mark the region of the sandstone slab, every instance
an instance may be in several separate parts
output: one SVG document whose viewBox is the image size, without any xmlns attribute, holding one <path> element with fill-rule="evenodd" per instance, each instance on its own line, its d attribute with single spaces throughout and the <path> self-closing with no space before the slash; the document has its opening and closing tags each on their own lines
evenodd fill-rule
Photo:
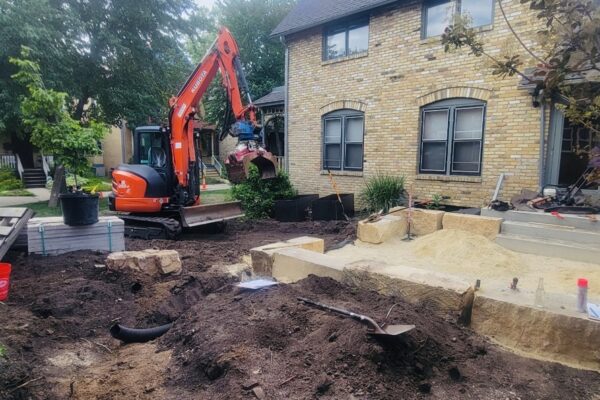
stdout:
<svg viewBox="0 0 600 400">
<path fill-rule="evenodd" d="M 443 315 L 450 313 L 469 314 L 472 306 L 473 290 L 469 283 L 450 275 L 399 265 L 387 265 L 387 264 L 362 261 L 347 265 L 344 270 L 343 281 L 348 284 L 367 290 L 372 290 L 385 295 L 398 296 L 412 303 L 426 303 L 431 305 Z"/>
<path fill-rule="evenodd" d="M 547 359 L 580 368 L 600 370 L 600 322 L 587 319 L 584 314 L 578 315 L 568 315 L 502 300 L 488 296 L 477 294 L 474 303 L 471 327 L 477 332 L 490 337 L 500 344 L 531 356 Z"/>
<path fill-rule="evenodd" d="M 166 250 L 148 249 L 140 251 L 124 251 L 111 253 L 106 260 L 106 265 L 108 269 L 117 270 L 130 270 L 144 273 L 148 275 L 180 274 L 182 270 L 182 264 L 178 252 L 174 250 Z"/>
<path fill-rule="evenodd" d="M 325 244 L 323 239 L 306 236 L 302 237 L 294 238 L 286 241 L 278 242 L 254 248 L 250 250 L 251 260 L 252 267 L 255 275 L 261 276 L 259 275 L 271 276 L 274 258 L 274 253 L 278 250 L 286 248 L 301 248 L 310 251 L 324 254 Z"/>
<path fill-rule="evenodd" d="M 442 229 L 442 222 L 445 212 L 436 210 L 416 209 L 409 210 L 406 208 L 395 208 L 390 211 L 390 215 L 401 216 L 408 220 L 410 215 L 411 222 L 410 233 L 418 236 L 426 235 Z"/>
<path fill-rule="evenodd" d="M 371 222 L 367 220 L 359 221 L 357 229 L 357 235 L 358 239 L 364 242 L 376 244 L 382 243 L 393 237 L 403 237 L 407 232 L 408 226 L 407 219 L 402 216 L 394 215 L 384 215 L 379 220 Z"/>
<path fill-rule="evenodd" d="M 341 280 L 345 263 L 335 257 L 300 248 L 289 247 L 287 248 L 282 248 L 274 252 L 274 258 L 271 272 L 271 276 L 284 283 L 292 283 L 305 278 L 312 274 L 322 277 L 329 277 L 337 280 Z"/>
<path fill-rule="evenodd" d="M 494 240 L 500 231 L 503 219 L 501 218 L 489 217 L 455 213 L 446 213 L 443 217 L 443 229 L 454 229 L 466 231 L 484 236 L 491 240 Z"/>
</svg>

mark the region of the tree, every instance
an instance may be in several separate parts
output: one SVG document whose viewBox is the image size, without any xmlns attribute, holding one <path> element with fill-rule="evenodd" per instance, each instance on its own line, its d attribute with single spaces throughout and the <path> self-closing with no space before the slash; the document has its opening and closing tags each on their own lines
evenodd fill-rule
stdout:
<svg viewBox="0 0 600 400">
<path fill-rule="evenodd" d="M 270 92 L 273 87 L 284 84 L 284 47 L 277 38 L 273 38 L 269 35 L 295 4 L 295 0 L 218 0 L 214 7 L 213 16 L 215 21 L 210 34 L 200 45 L 190 45 L 190 51 L 195 62 L 199 62 L 214 38 L 218 26 L 225 26 L 231 31 L 237 42 L 240 50 L 242 64 L 246 73 L 251 93 L 254 100 Z M 207 121 L 222 123 L 226 110 L 226 100 L 218 77 L 205 97 L 204 101 Z"/>
<path fill-rule="evenodd" d="M 105 122 L 114 123 L 124 119 L 133 124 L 146 123 L 149 118 L 160 119 L 166 116 L 168 100 L 185 80 L 191 68 L 191 64 L 183 49 L 182 39 L 199 35 L 207 21 L 198 14 L 198 9 L 193 0 L 149 0 L 142 3 L 134 0 L 0 0 L 0 70 L 0 135 L 24 135 L 20 105 L 17 99 L 26 92 L 10 78 L 16 71 L 16 67 L 8 62 L 10 57 L 18 57 L 21 45 L 29 47 L 33 57 L 37 60 L 47 88 L 67 93 L 71 114 L 77 120 L 84 117 L 84 106 L 93 98 L 98 105 L 95 116 Z"/>
<path fill-rule="evenodd" d="M 536 52 L 526 44 L 512 26 L 506 14 L 501 0 L 497 0 L 498 5 L 506 24 L 527 56 L 535 60 L 535 71 L 532 75 L 525 72 L 522 54 L 510 54 L 501 59 L 486 51 L 485 45 L 475 30 L 470 27 L 469 17 L 455 16 L 452 25 L 447 27 L 442 37 L 442 44 L 447 52 L 465 47 L 476 57 L 487 57 L 494 65 L 493 74 L 503 77 L 517 75 L 536 86 L 535 92 L 542 101 L 560 98 L 558 107 L 562 109 L 569 120 L 592 133 L 600 142 L 600 6 L 598 0 L 521 0 L 521 4 L 528 4 L 530 9 L 536 12 L 544 27 L 538 33 L 540 40 L 544 45 L 541 52 Z M 585 153 L 593 160 L 599 151 L 588 147 L 577 148 L 579 153 Z M 596 166 L 596 175 L 588 179 L 600 179 L 600 166 Z M 568 81 L 574 78 L 580 80 L 576 85 Z"/>
<path fill-rule="evenodd" d="M 89 118 L 84 124 L 72 118 L 68 111 L 67 104 L 68 95 L 64 92 L 59 92 L 45 87 L 40 71 L 39 64 L 30 58 L 30 48 L 24 47 L 21 54 L 21 58 L 11 58 L 10 62 L 18 68 L 18 72 L 12 78 L 27 89 L 27 94 L 20 97 L 20 106 L 23 124 L 31 135 L 30 141 L 45 153 L 54 155 L 56 162 L 75 174 L 84 174 L 89 166 L 88 157 L 100 154 L 99 142 L 107 131 L 106 125 Z"/>
</svg>

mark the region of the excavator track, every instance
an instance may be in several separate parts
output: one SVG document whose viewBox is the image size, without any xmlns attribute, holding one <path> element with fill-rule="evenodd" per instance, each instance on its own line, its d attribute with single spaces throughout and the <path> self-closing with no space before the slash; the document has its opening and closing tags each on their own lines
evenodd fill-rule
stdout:
<svg viewBox="0 0 600 400">
<path fill-rule="evenodd" d="M 130 215 L 118 215 L 125 223 L 125 236 L 133 238 L 138 238 L 147 240 L 154 239 L 168 239 L 172 240 L 177 238 L 182 232 L 182 227 L 180 222 L 173 218 Z"/>
</svg>

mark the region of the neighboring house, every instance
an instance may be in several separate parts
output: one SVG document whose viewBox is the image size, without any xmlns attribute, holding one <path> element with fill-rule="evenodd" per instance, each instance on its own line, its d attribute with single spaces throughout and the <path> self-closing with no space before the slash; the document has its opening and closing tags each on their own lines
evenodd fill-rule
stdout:
<svg viewBox="0 0 600 400">
<path fill-rule="evenodd" d="M 283 168 L 285 164 L 285 133 L 284 129 L 285 123 L 284 113 L 285 107 L 285 86 L 280 86 L 272 89 L 270 93 L 254 101 L 254 105 L 260 109 L 261 113 L 261 124 L 264 130 L 264 142 L 266 147 L 278 160 L 279 166 Z"/>
<path fill-rule="evenodd" d="M 436 194 L 450 196 L 449 202 L 457 205 L 480 206 L 490 202 L 500 174 L 506 174 L 501 197 L 506 199 L 526 188 L 535 190 L 546 184 L 570 184 L 585 166 L 573 156 L 573 143 L 570 126 L 553 105 L 540 105 L 532 92 L 519 83 L 520 77 L 499 78 L 493 75 L 484 58 L 468 55 L 468 50 L 445 53 L 439 38 L 453 12 L 469 14 L 486 44 L 486 50 L 500 58 L 507 47 L 525 54 L 518 46 L 494 0 L 394 0 L 299 0 L 296 6 L 274 30 L 272 35 L 281 37 L 286 45 L 286 165 L 293 184 L 303 193 L 332 193 L 326 170 L 332 171 L 340 191 L 359 193 L 366 179 L 380 172 L 406 176 L 408 186 L 420 200 Z M 526 43 L 536 49 L 536 34 L 541 22 L 529 8 L 518 0 L 502 2 L 513 26 Z M 525 65 L 536 66 L 534 60 L 524 58 Z"/>
<path fill-rule="evenodd" d="M 2 144 L 3 150 L 0 154 L 0 167 L 12 168 L 24 182 L 27 187 L 44 187 L 46 181 L 51 175 L 51 169 L 53 165 L 53 155 L 43 155 L 30 142 L 21 140 L 16 143 L 14 139 Z M 132 134 L 130 129 L 113 126 L 99 144 L 102 150 L 102 154 L 90 159 L 92 168 L 97 176 L 110 176 L 110 170 L 121 163 L 127 163 L 132 155 Z"/>
<path fill-rule="evenodd" d="M 101 141 L 100 144 L 102 150 L 102 154 L 92 158 L 92 168 L 94 169 L 96 176 L 110 176 L 110 171 L 115 168 L 120 164 L 129 162 L 133 154 L 133 138 L 132 131 L 128 128 L 123 128 L 116 126 L 111 126 L 110 130 Z"/>
<path fill-rule="evenodd" d="M 284 115 L 285 91 L 285 86 L 280 86 L 272 89 L 270 93 L 252 102 L 260 110 L 260 124 L 264 129 L 264 142 L 266 147 L 277 159 L 281 168 L 284 169 L 285 159 Z M 218 150 L 219 160 L 223 163 L 228 154 L 234 151 L 238 143 L 238 139 L 229 135 L 217 144 Z"/>
</svg>

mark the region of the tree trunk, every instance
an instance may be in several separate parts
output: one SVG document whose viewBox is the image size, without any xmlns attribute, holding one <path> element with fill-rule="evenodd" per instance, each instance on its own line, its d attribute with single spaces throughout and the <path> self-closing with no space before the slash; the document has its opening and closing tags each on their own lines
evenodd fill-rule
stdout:
<svg viewBox="0 0 600 400">
<path fill-rule="evenodd" d="M 59 199 L 59 194 L 66 192 L 66 176 L 64 168 L 61 164 L 55 168 L 54 180 L 48 204 L 49 207 L 57 207 Z"/>
<path fill-rule="evenodd" d="M 87 101 L 87 97 L 83 97 L 78 100 L 78 101 L 73 118 L 78 121 L 80 121 L 83 115 L 84 109 L 84 107 Z"/>
</svg>

